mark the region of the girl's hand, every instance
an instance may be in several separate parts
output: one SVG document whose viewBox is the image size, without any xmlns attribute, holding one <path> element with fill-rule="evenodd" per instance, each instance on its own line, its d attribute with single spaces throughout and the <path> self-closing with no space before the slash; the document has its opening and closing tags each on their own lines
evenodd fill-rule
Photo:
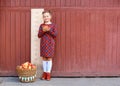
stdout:
<svg viewBox="0 0 120 86">
<path fill-rule="evenodd" d="M 50 30 L 50 27 L 48 25 L 44 25 L 43 28 L 44 33 L 45 32 Z"/>
<path fill-rule="evenodd" d="M 46 32 L 46 29 L 45 28 L 41 29 L 44 31 L 42 32 Z"/>
<path fill-rule="evenodd" d="M 46 29 L 46 31 L 50 31 L 50 27 Z"/>
</svg>

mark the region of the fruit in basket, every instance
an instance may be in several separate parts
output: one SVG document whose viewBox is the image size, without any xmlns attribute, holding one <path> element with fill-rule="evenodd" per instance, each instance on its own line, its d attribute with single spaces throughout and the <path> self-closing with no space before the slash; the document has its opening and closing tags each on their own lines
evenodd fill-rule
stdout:
<svg viewBox="0 0 120 86">
<path fill-rule="evenodd" d="M 28 67 L 28 64 L 30 63 L 26 62 L 23 64 L 22 63 L 22 67 L 25 69 L 29 68 Z"/>
<path fill-rule="evenodd" d="M 37 67 L 34 65 L 32 65 L 32 68 L 35 69 Z"/>
<path fill-rule="evenodd" d="M 30 66 L 28 66 L 28 69 L 32 69 L 32 67 Z"/>
<path fill-rule="evenodd" d="M 19 80 L 22 82 L 34 82 L 36 78 L 36 66 L 33 64 L 29 62 L 26 62 L 22 64 L 21 65 L 16 67 L 16 70 L 19 77 Z"/>
<path fill-rule="evenodd" d="M 23 63 L 20 67 L 22 69 L 33 69 L 37 67 L 31 63 L 27 62 Z"/>
<path fill-rule="evenodd" d="M 22 69 L 22 66 L 19 66 L 20 69 Z"/>
</svg>

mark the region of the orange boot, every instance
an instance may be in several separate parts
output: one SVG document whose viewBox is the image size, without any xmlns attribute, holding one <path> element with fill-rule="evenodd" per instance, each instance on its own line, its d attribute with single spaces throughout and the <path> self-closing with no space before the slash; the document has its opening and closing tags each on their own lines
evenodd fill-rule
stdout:
<svg viewBox="0 0 120 86">
<path fill-rule="evenodd" d="M 47 78 L 47 73 L 45 72 L 43 72 L 42 77 L 41 79 L 44 80 Z"/>
<path fill-rule="evenodd" d="M 51 80 L 51 75 L 52 74 L 48 73 L 47 74 L 46 80 L 49 81 Z"/>
</svg>

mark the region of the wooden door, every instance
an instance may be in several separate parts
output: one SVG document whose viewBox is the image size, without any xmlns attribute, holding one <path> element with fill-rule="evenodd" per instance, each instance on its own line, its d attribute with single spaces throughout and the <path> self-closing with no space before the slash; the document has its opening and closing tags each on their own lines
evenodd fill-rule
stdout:
<svg viewBox="0 0 120 86">
<path fill-rule="evenodd" d="M 21 64 L 22 63 L 26 61 L 30 61 L 30 25 L 31 27 L 30 22 L 30 11 L 27 10 L 22 8 L 23 9 L 17 9 L 1 8 L 0 11 L 0 76 L 16 76 L 16 66 Z"/>
<path fill-rule="evenodd" d="M 58 34 L 56 48 L 56 56 L 54 57 L 53 76 L 119 76 L 120 72 L 120 10 L 118 9 L 107 9 L 103 8 L 99 9 L 75 8 L 59 8 L 57 9 L 50 9 L 54 11 L 53 15 L 56 18 L 52 19 L 56 22 L 58 29 Z"/>
</svg>

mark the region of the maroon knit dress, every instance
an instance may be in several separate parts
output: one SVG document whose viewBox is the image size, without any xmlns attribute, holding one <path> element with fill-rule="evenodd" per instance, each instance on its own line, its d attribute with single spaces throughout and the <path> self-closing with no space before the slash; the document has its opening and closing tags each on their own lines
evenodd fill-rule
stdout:
<svg viewBox="0 0 120 86">
<path fill-rule="evenodd" d="M 57 30 L 56 29 L 55 24 L 41 24 L 39 29 L 38 36 L 40 39 L 41 37 L 40 48 L 40 56 L 43 57 L 54 57 L 54 54 L 55 50 L 54 52 L 55 48 L 55 38 L 57 34 Z M 42 26 L 44 25 L 48 25 L 50 27 L 50 31 L 44 32 L 43 33 Z"/>
</svg>

